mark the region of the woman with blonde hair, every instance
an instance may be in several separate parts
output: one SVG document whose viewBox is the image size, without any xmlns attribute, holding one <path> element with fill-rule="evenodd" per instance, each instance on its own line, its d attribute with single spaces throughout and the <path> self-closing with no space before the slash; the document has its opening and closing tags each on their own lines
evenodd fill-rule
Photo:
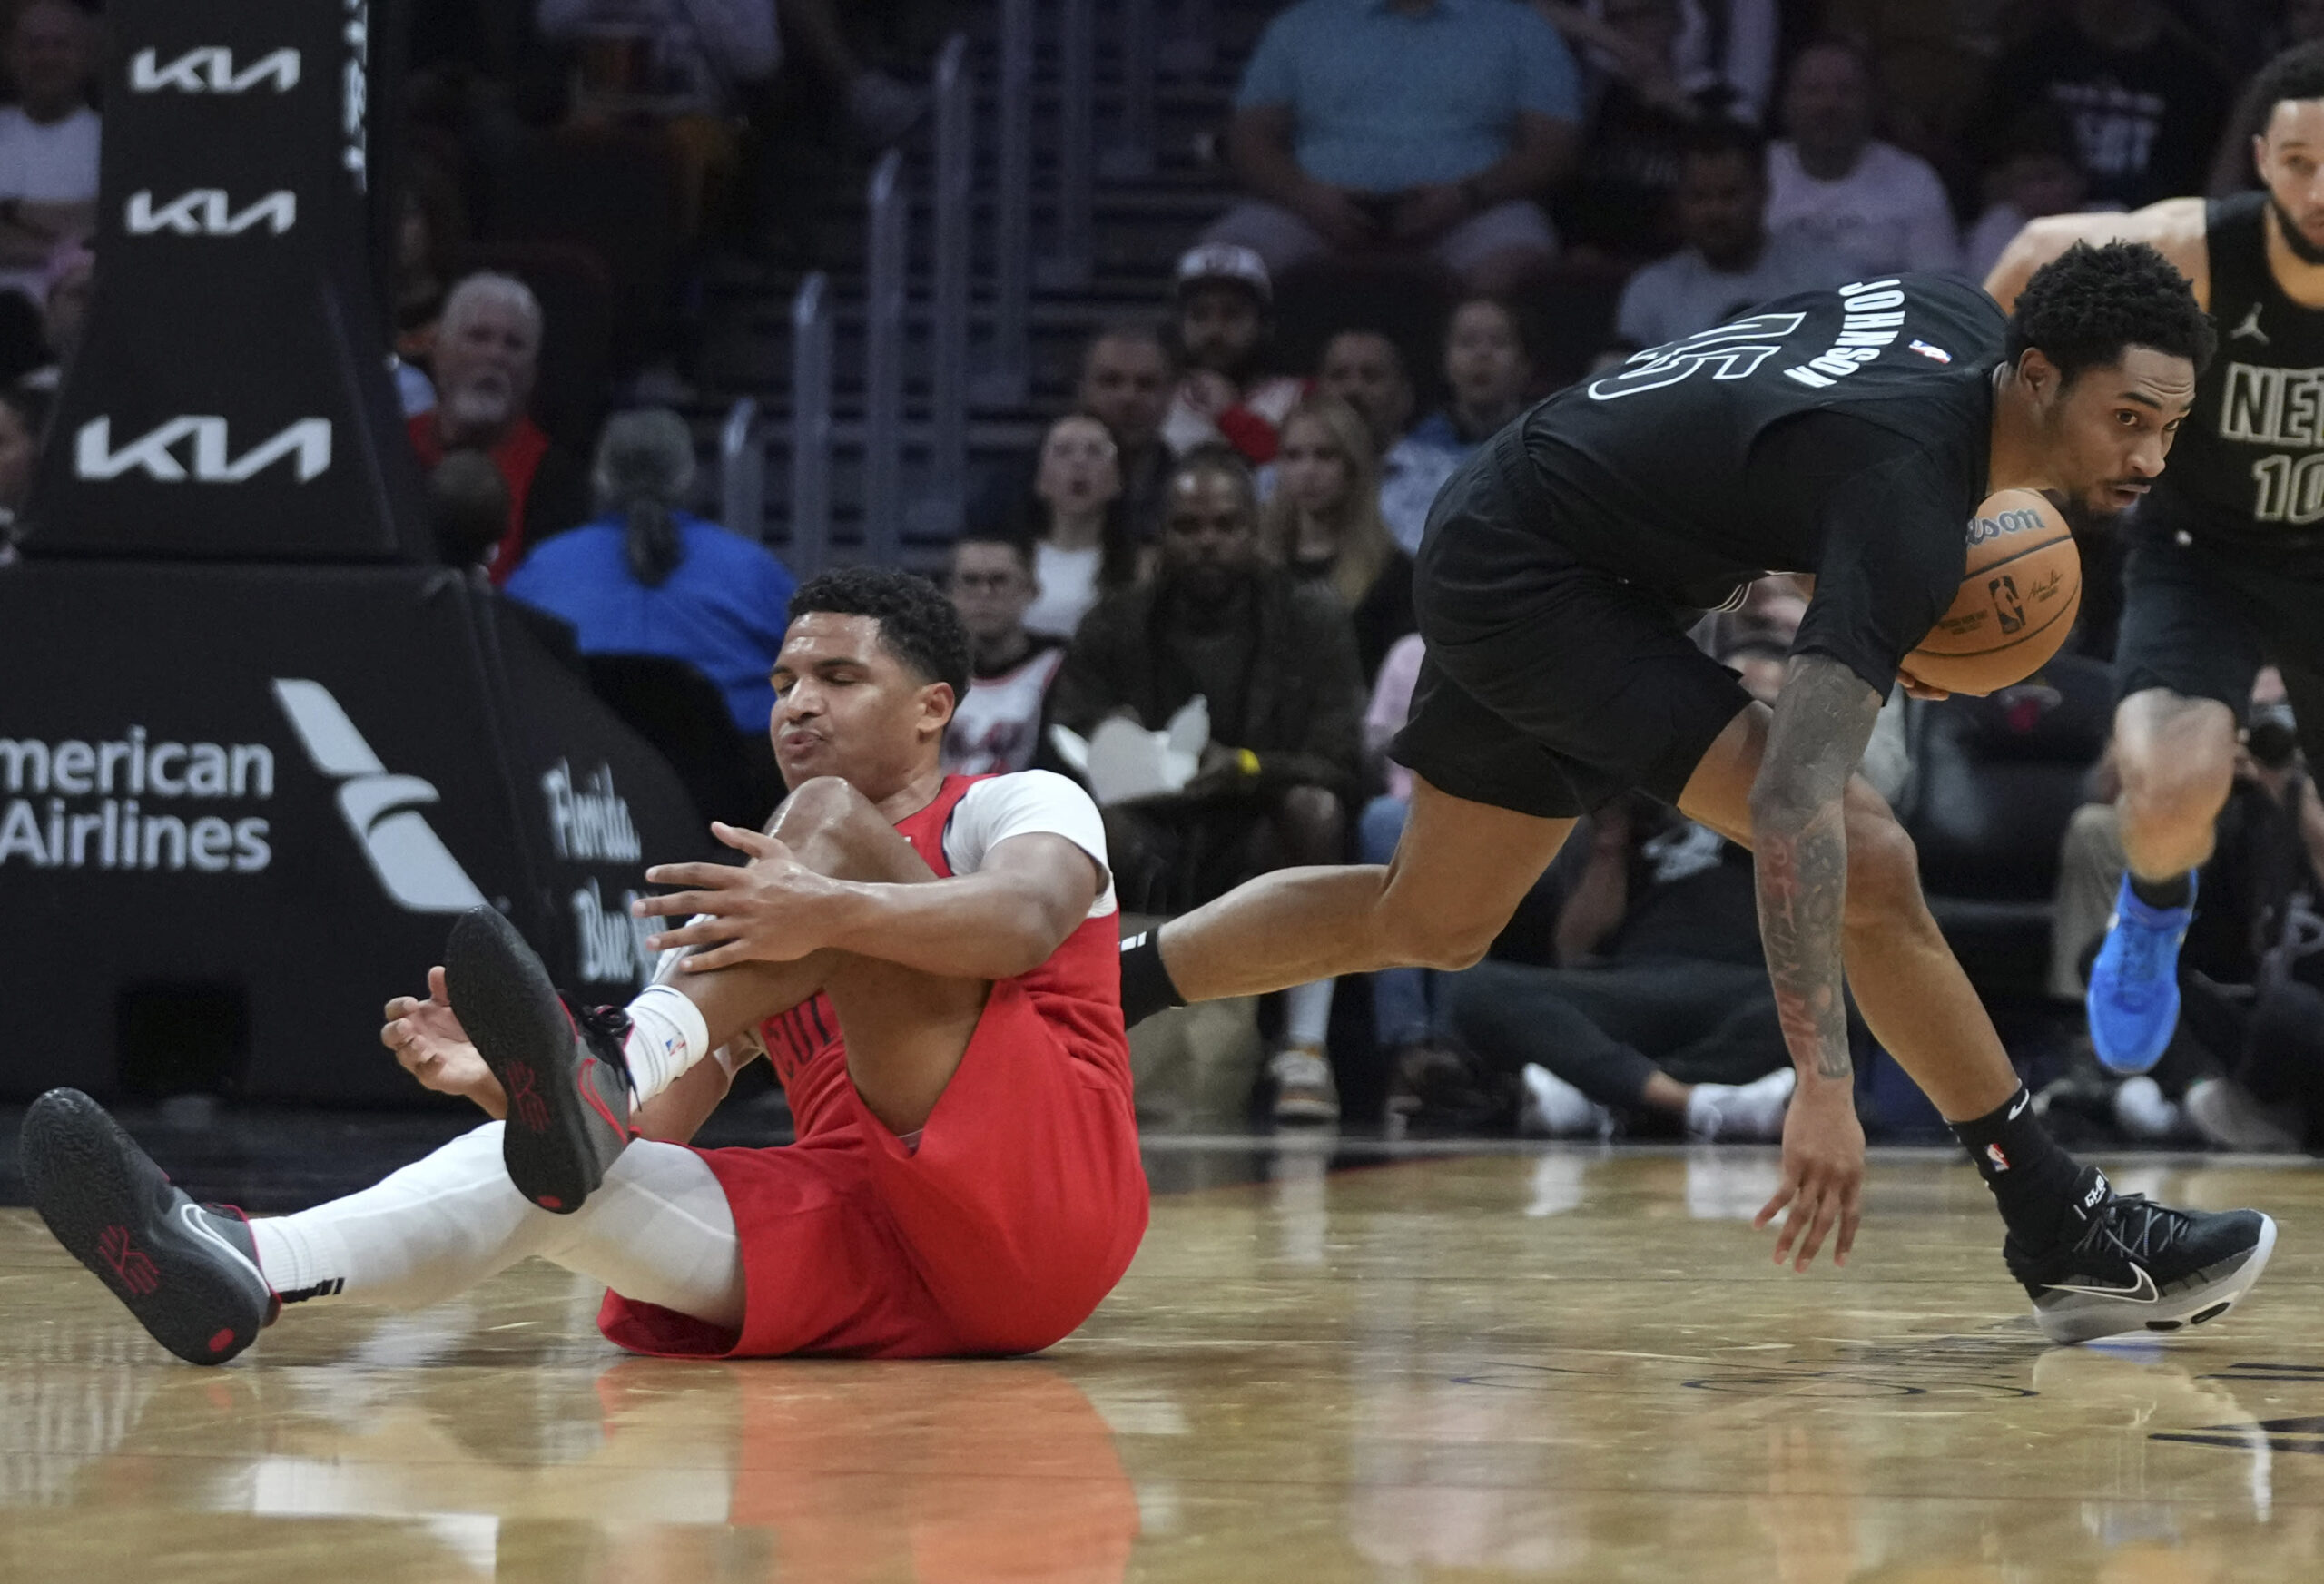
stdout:
<svg viewBox="0 0 2324 1584">
<path fill-rule="evenodd" d="M 1262 517 L 1262 544 L 1269 557 L 1301 576 L 1330 585 L 1351 612 L 1361 664 L 1368 683 L 1394 641 L 1416 629 L 1412 594 L 1413 561 L 1396 543 L 1380 514 L 1378 468 L 1368 425 L 1352 406 L 1330 395 L 1310 394 L 1288 413 L 1280 430 L 1275 487 Z"/>
</svg>

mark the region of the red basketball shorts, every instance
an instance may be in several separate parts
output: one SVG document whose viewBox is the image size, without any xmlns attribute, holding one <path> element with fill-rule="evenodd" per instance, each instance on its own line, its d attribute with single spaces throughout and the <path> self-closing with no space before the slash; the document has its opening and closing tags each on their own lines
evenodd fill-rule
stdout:
<svg viewBox="0 0 2324 1584">
<path fill-rule="evenodd" d="M 598 1321 L 606 1338 L 632 1351 L 665 1356 L 756 1357 L 808 1354 L 885 1358 L 1026 1353 L 1057 1343 L 1084 1321 L 1126 1271 L 1147 1225 L 1148 1204 L 1126 1067 L 1116 1053 L 1077 1054 L 1061 1028 L 1042 1017 L 1016 981 L 999 982 L 960 1065 L 911 1152 L 865 1108 L 851 1083 L 838 1086 L 842 1114 L 815 1125 L 792 1146 L 701 1151 L 725 1191 L 740 1237 L 748 1298 L 740 1335 L 665 1309 L 608 1294 Z"/>
</svg>

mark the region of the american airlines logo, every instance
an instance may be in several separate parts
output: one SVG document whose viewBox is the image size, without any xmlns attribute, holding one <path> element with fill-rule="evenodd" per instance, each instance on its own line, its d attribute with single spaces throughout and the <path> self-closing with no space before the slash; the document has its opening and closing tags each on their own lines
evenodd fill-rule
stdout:
<svg viewBox="0 0 2324 1584">
<path fill-rule="evenodd" d="M 440 801 L 437 790 L 424 779 L 389 772 L 330 693 L 319 683 L 302 679 L 274 679 L 272 691 L 318 772 L 340 782 L 335 801 L 343 818 L 388 896 L 407 911 L 451 914 L 487 904 L 485 899 L 419 811 L 419 806 Z"/>
<path fill-rule="evenodd" d="M 74 473 L 80 478 L 107 482 L 136 468 L 161 482 L 241 483 L 284 458 L 293 459 L 299 483 L 310 482 L 330 468 L 332 457 L 332 427 L 330 419 L 315 418 L 298 420 L 238 457 L 231 451 L 228 421 L 223 416 L 182 416 L 171 419 L 117 448 L 113 446 L 111 417 L 100 417 L 84 423 L 75 433 Z M 192 442 L 191 468 L 178 448 L 190 438 Z"/>
<path fill-rule="evenodd" d="M 297 195 L 290 190 L 275 191 L 235 212 L 226 192 L 218 189 L 194 189 L 157 208 L 153 192 L 146 189 L 132 194 L 125 208 L 125 226 L 132 236 L 144 236 L 164 231 L 182 236 L 234 236 L 263 221 L 278 237 L 291 229 L 297 221 Z"/>
<path fill-rule="evenodd" d="M 231 48 L 209 45 L 187 51 L 162 64 L 156 49 L 141 49 L 132 59 L 130 76 L 131 92 L 142 93 L 173 91 L 190 93 L 240 94 L 270 79 L 278 94 L 296 88 L 300 77 L 300 58 L 299 51 L 283 47 L 262 56 L 236 72 Z"/>
</svg>

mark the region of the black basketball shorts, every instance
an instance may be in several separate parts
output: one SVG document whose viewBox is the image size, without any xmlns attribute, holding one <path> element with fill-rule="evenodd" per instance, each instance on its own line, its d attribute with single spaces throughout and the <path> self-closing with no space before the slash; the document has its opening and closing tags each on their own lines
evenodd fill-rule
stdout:
<svg viewBox="0 0 2324 1584">
<path fill-rule="evenodd" d="M 2244 717 L 2258 669 L 2270 663 L 2282 670 L 2311 766 L 2324 763 L 2324 556 L 2309 552 L 2275 556 L 2193 536 L 2163 522 L 2137 524 L 2125 567 L 2124 605 L 2115 654 L 2121 696 L 2161 687 L 2187 697 L 2215 699 Z"/>
<path fill-rule="evenodd" d="M 1606 572 L 1581 566 L 1547 538 L 1511 494 L 1488 485 L 1441 500 L 1418 557 L 1414 605 L 1427 650 L 1407 723 L 1390 748 L 1392 756 L 1447 794 L 1551 819 L 1583 815 L 1635 788 L 1673 805 L 1711 744 L 1750 700 L 1734 674 L 1705 654 L 1686 635 L 1700 612 L 1656 597 Z"/>
</svg>

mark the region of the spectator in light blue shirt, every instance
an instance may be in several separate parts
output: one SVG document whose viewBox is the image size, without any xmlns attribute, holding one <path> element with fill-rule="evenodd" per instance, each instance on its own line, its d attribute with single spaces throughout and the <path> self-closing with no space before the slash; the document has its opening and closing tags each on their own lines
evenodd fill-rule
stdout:
<svg viewBox="0 0 2324 1584">
<path fill-rule="evenodd" d="M 765 548 L 683 509 L 695 475 L 692 438 L 682 418 L 665 408 L 619 414 L 607 423 L 596 453 L 594 480 L 603 517 L 539 544 L 509 579 L 506 593 L 573 624 L 582 654 L 646 654 L 678 659 L 694 665 L 721 688 L 738 730 L 756 736 L 766 733 L 774 698 L 768 677 L 782 643 L 795 579 Z"/>
<path fill-rule="evenodd" d="M 1555 255 L 1556 238 L 1534 198 L 1569 170 L 1575 152 L 1581 103 L 1575 66 L 1558 32 L 1520 0 L 1301 0 L 1273 20 L 1247 66 L 1227 141 L 1232 165 L 1251 196 L 1214 224 L 1204 240 L 1252 247 L 1276 274 L 1315 258 L 1397 251 L 1433 255 L 1474 292 L 1500 293 Z"/>
</svg>

